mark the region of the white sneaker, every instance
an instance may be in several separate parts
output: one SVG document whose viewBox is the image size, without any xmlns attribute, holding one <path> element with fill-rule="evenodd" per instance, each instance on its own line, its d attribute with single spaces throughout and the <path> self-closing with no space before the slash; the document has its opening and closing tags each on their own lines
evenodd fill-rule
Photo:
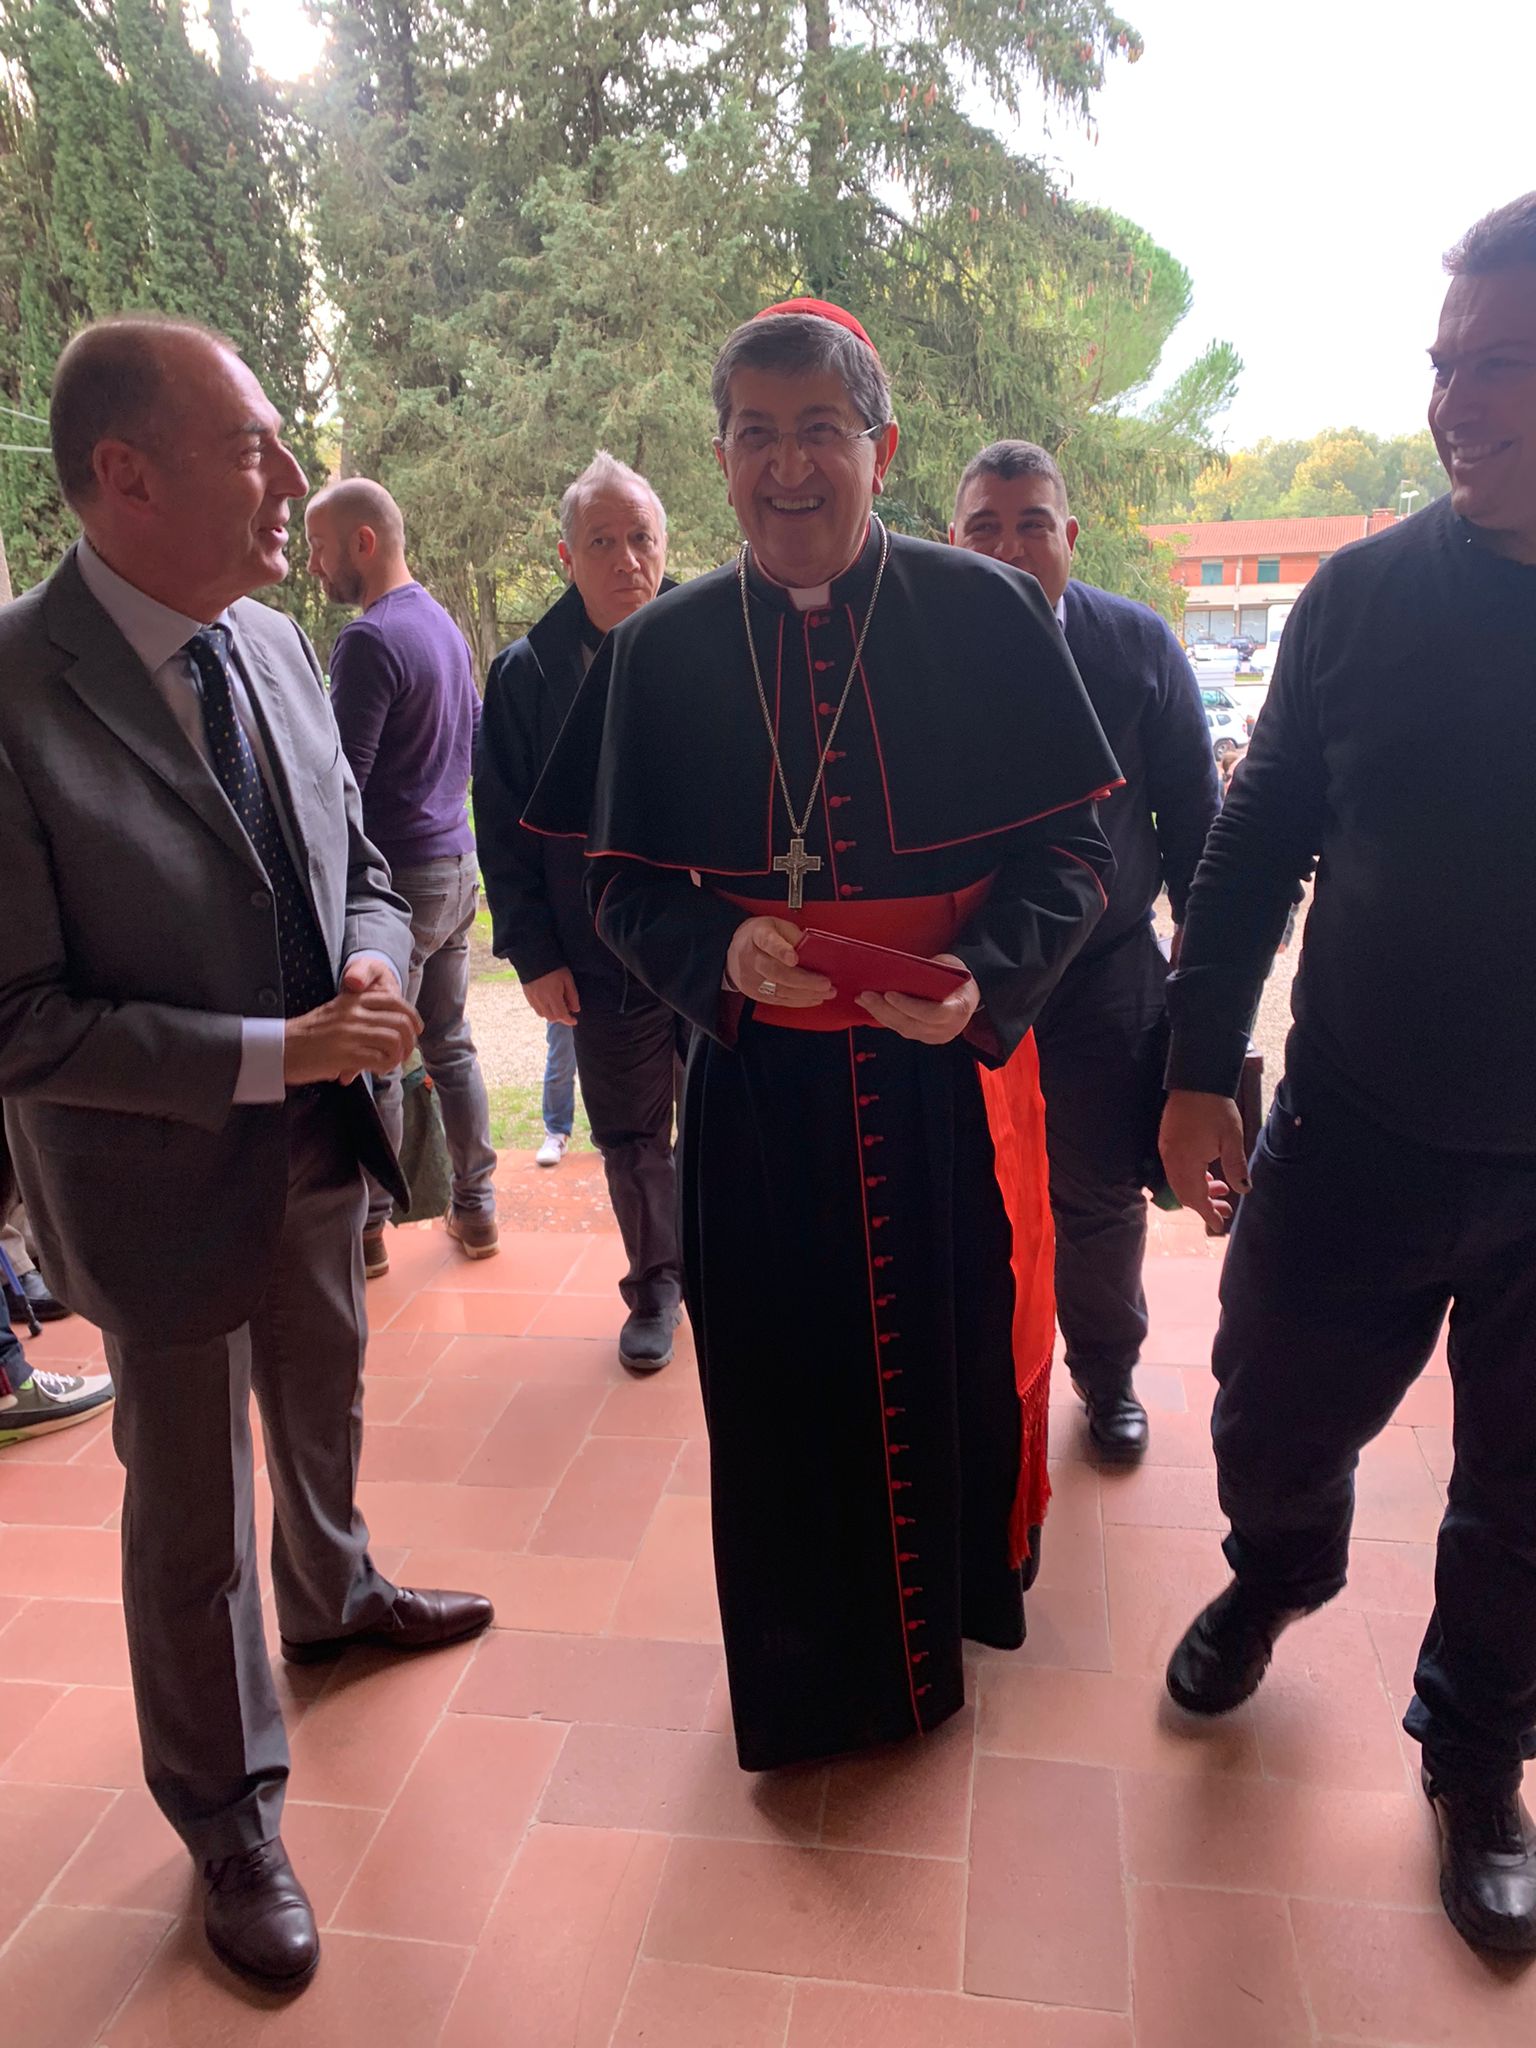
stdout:
<svg viewBox="0 0 1536 2048">
<path fill-rule="evenodd" d="M 63 1373 L 36 1369 L 16 1387 L 13 1396 L 0 1398 L 0 1447 L 64 1429 L 86 1420 L 115 1398 L 111 1375 Z"/>
<path fill-rule="evenodd" d="M 568 1135 L 552 1132 L 547 1132 L 535 1155 L 535 1161 L 538 1166 L 547 1168 L 557 1166 L 563 1158 L 570 1141 Z"/>
</svg>

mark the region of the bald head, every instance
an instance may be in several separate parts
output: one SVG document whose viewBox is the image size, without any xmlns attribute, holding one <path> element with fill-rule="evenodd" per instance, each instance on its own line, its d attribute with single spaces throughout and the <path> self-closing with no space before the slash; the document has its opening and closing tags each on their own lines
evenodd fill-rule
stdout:
<svg viewBox="0 0 1536 2048">
<path fill-rule="evenodd" d="M 309 568 L 333 602 L 365 606 L 410 579 L 404 552 L 404 521 L 398 505 L 384 485 L 363 477 L 341 479 L 317 492 L 306 507 L 305 521 L 310 550 Z"/>
<path fill-rule="evenodd" d="M 118 441 L 147 452 L 162 452 L 174 438 L 180 414 L 178 365 L 213 354 L 238 355 L 233 343 L 215 331 L 192 321 L 149 315 L 110 317 L 87 326 L 68 343 L 58 360 L 51 385 L 49 428 L 54 461 L 64 499 L 77 510 L 98 493 L 96 451 L 102 442 Z"/>
</svg>

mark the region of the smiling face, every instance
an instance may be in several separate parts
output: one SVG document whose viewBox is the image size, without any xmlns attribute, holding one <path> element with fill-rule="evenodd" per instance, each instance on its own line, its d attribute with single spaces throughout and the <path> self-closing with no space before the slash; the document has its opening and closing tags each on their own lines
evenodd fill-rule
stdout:
<svg viewBox="0 0 1536 2048">
<path fill-rule="evenodd" d="M 1061 491 L 1050 476 L 1022 475 L 1010 478 L 984 472 L 973 478 L 960 497 L 950 535 L 951 543 L 988 556 L 1035 577 L 1053 607 L 1060 602 L 1070 578 L 1073 549 L 1079 530 L 1077 521 L 1069 516 Z"/>
<path fill-rule="evenodd" d="M 1536 264 L 1518 264 L 1488 275 L 1458 275 L 1451 280 L 1431 354 L 1435 378 L 1428 416 L 1436 447 L 1451 482 L 1453 508 L 1482 532 L 1491 547 L 1522 562 L 1536 563 Z"/>
<path fill-rule="evenodd" d="M 655 597 L 665 569 L 666 535 L 657 503 L 649 493 L 629 485 L 604 486 L 587 492 L 579 502 L 570 539 L 559 544 L 559 557 L 579 591 L 590 622 L 603 635 Z"/>
<path fill-rule="evenodd" d="M 794 588 L 814 588 L 833 580 L 851 565 L 863 544 L 874 497 L 879 493 L 899 436 L 893 422 L 872 436 L 836 372 L 797 376 L 743 366 L 732 374 L 727 432 L 715 452 L 727 479 L 729 500 L 760 568 L 775 581 Z M 820 426 L 836 429 L 828 446 L 811 452 L 801 447 L 794 432 Z M 778 443 L 756 453 L 736 440 L 738 433 L 754 429 L 779 434 Z"/>
</svg>

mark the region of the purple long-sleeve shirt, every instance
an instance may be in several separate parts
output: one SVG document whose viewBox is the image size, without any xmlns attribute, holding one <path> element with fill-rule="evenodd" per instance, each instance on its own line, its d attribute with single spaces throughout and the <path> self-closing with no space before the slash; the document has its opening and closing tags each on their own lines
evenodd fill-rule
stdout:
<svg viewBox="0 0 1536 2048">
<path fill-rule="evenodd" d="M 447 611 L 420 585 L 412 581 L 384 594 L 341 631 L 330 658 L 331 696 L 341 740 L 361 792 L 365 831 L 394 869 L 407 868 L 435 859 L 474 851 L 466 798 L 480 709 L 467 642 Z"/>
</svg>

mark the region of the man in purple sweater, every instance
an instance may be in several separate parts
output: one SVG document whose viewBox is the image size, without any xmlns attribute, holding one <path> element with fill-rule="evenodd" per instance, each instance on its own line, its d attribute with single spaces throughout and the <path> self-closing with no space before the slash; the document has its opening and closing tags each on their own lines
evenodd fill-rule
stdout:
<svg viewBox="0 0 1536 2048">
<path fill-rule="evenodd" d="M 478 870 L 466 799 L 480 708 L 468 648 L 452 618 L 411 575 L 405 559 L 403 518 L 392 496 L 377 482 L 353 477 L 315 494 L 305 511 L 310 570 L 333 602 L 363 607 L 334 643 L 330 666 L 332 704 L 344 749 L 361 793 L 366 831 L 389 862 L 395 888 L 410 904 L 413 942 L 407 997 L 423 1018 L 420 1045 L 426 1071 L 437 1091 L 454 1173 L 448 1231 L 472 1260 L 494 1255 L 498 1242 L 487 1096 L 466 1015 L 469 969 L 468 935 L 478 905 Z M 383 1235 L 392 1200 L 372 1179 L 363 1250 L 370 1279 L 389 1270 Z M 402 1090 L 399 1070 L 379 1079 L 375 1097 L 388 1134 L 398 1149 L 402 1130 Z"/>
</svg>

